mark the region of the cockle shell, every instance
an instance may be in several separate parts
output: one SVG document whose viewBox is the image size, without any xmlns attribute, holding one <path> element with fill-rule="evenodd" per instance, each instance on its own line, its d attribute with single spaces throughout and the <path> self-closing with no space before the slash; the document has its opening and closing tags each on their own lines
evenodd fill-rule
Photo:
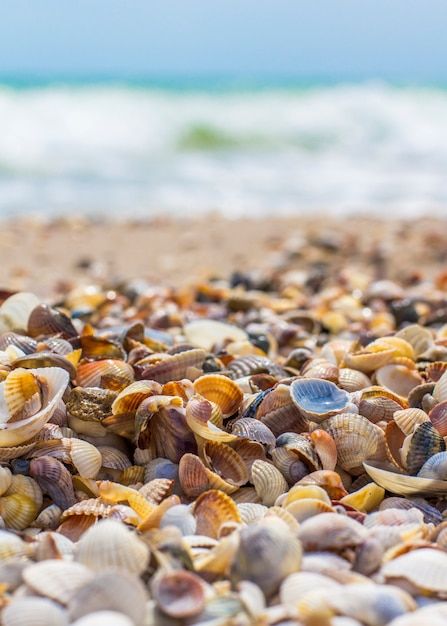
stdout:
<svg viewBox="0 0 447 626">
<path fill-rule="evenodd" d="M 429 420 L 429 416 L 425 412 L 420 409 L 416 408 L 409 408 L 396 411 L 393 416 L 395 422 L 402 432 L 406 435 L 412 434 L 416 427 L 422 423 Z"/>
<path fill-rule="evenodd" d="M 391 582 L 396 578 L 403 578 L 409 581 L 418 589 L 423 592 L 440 593 L 444 594 L 447 590 L 447 556 L 445 552 L 428 548 L 422 548 L 422 549 L 411 551 L 384 564 L 380 572 L 386 580 Z"/>
<path fill-rule="evenodd" d="M 412 436 L 406 459 L 406 466 L 410 474 L 417 474 L 426 461 L 433 455 L 446 449 L 446 445 L 442 437 L 432 424 L 431 422 L 422 422 L 415 430 Z"/>
<path fill-rule="evenodd" d="M 104 520 L 99 522 L 85 533 L 77 544 L 76 560 L 85 565 L 94 571 L 100 571 L 112 568 L 123 569 L 136 574 L 140 574 L 146 569 L 149 559 L 149 549 L 133 532 L 128 530 L 123 524 L 110 520 Z"/>
<path fill-rule="evenodd" d="M 303 522 L 300 527 L 298 535 L 305 551 L 320 551 L 329 550 L 333 551 L 342 550 L 349 547 L 354 547 L 362 543 L 365 539 L 367 535 L 366 529 L 360 524 L 347 516 L 334 513 L 326 513 L 326 514 L 313 517 Z"/>
<path fill-rule="evenodd" d="M 198 576 L 191 572 L 183 571 L 162 573 L 154 578 L 151 585 L 152 593 L 157 605 L 162 612 L 173 618 L 182 619 L 190 618 L 196 616 L 203 610 L 205 601 L 205 594 L 204 583 Z"/>
<path fill-rule="evenodd" d="M 105 359 L 103 360 L 81 362 L 78 367 L 76 375 L 78 384 L 82 387 L 100 387 L 120 391 L 134 381 L 134 372 L 132 366 L 122 360 L 116 359 Z"/>
<path fill-rule="evenodd" d="M 349 396 L 347 392 L 338 388 L 335 384 L 325 380 L 308 378 L 295 380 L 290 387 L 290 393 L 293 401 L 300 411 L 300 412 L 313 421 L 319 423 L 331 415 L 342 412 L 349 403 Z"/>
<path fill-rule="evenodd" d="M 241 518 L 236 505 L 230 497 L 222 492 L 217 490 L 209 490 L 199 496 L 195 502 L 193 508 L 193 514 L 197 522 L 197 534 L 207 535 L 216 539 L 220 528 L 225 522 L 240 522 Z"/>
<path fill-rule="evenodd" d="M 63 560 L 47 560 L 28 566 L 23 573 L 23 577 L 26 584 L 34 591 L 46 597 L 51 598 L 62 604 L 67 604 L 78 588 L 92 580 L 95 574 L 82 564 Z"/>
<path fill-rule="evenodd" d="M 187 324 L 183 329 L 184 334 L 187 340 L 192 344 L 205 350 L 211 350 L 215 344 L 219 344 L 225 341 L 245 341 L 248 337 L 246 332 L 242 329 L 235 326 L 214 320 L 208 319 L 195 320 Z"/>
<path fill-rule="evenodd" d="M 28 326 L 28 320 L 32 311 L 40 304 L 39 299 L 34 294 L 27 292 L 19 292 L 8 297 L 3 303 L 0 308 L 0 332 L 4 332 L 8 330 L 26 330 Z"/>
<path fill-rule="evenodd" d="M 224 417 L 233 415 L 237 410 L 241 404 L 243 399 L 243 394 L 236 382 L 226 377 L 218 374 L 205 374 L 194 381 L 194 392 L 212 402 L 216 403 L 221 409 Z"/>
<path fill-rule="evenodd" d="M 2 625 L 7 626 L 45 626 L 68 626 L 68 619 L 66 613 L 61 607 L 47 598 L 32 597 L 14 598 L 14 601 L 2 610 Z"/>
<path fill-rule="evenodd" d="M 253 484 L 263 504 L 268 506 L 272 506 L 278 497 L 280 495 L 288 490 L 288 485 L 285 479 L 279 470 L 273 465 L 265 461 L 257 460 L 252 464 L 251 475 Z"/>
<path fill-rule="evenodd" d="M 286 431 L 299 433 L 307 430 L 308 424 L 307 418 L 301 413 L 295 404 L 291 395 L 291 391 L 289 387 L 283 384 L 278 384 L 275 388 L 266 395 L 262 395 L 262 399 L 258 406 L 254 416 L 272 431 L 275 436 L 277 436 L 286 430 Z"/>
<path fill-rule="evenodd" d="M 364 373 L 354 369 L 346 368 L 341 368 L 339 371 L 339 376 L 338 383 L 341 388 L 350 393 L 366 388 L 371 386 L 371 381 L 369 377 Z"/>
<path fill-rule="evenodd" d="M 188 378 L 190 371 L 201 367 L 206 357 L 206 352 L 201 349 L 191 349 L 171 355 L 163 353 L 159 355 L 151 355 L 142 361 L 139 361 L 134 367 L 138 377 L 145 380 L 153 380 L 162 384 L 177 380 Z"/>
</svg>

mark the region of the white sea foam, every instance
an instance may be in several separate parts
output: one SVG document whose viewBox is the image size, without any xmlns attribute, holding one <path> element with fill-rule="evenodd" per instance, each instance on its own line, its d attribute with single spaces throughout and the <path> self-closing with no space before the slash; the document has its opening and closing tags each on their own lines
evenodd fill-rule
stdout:
<svg viewBox="0 0 447 626">
<path fill-rule="evenodd" d="M 158 212 L 193 213 L 219 209 L 229 215 L 259 215 L 274 211 L 285 213 L 320 210 L 344 213 L 353 211 L 411 215 L 430 210 L 442 213 L 447 204 L 447 92 L 440 89 L 402 88 L 372 83 L 303 89 L 246 91 L 182 91 L 110 86 L 44 87 L 29 89 L 0 88 L 0 216 L 31 211 L 46 214 L 74 212 L 107 214 L 150 215 Z"/>
</svg>

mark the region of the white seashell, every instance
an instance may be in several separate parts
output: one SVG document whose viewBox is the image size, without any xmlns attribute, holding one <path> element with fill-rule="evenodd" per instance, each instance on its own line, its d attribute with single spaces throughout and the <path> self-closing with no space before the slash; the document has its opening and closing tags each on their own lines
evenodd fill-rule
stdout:
<svg viewBox="0 0 447 626">
<path fill-rule="evenodd" d="M 68 619 L 64 610 L 54 602 L 46 598 L 32 597 L 17 597 L 2 611 L 2 622 L 3 626 L 66 626 L 68 623 Z"/>
<path fill-rule="evenodd" d="M 40 304 L 40 300 L 34 294 L 27 292 L 19 292 L 6 299 L 0 308 L 0 332 L 4 332 L 8 330 L 26 330 L 28 325 L 28 320 L 30 315 L 34 308 Z"/>
<path fill-rule="evenodd" d="M 92 613 L 79 619 L 72 623 L 72 626 L 135 626 L 131 619 L 124 614 L 113 611 L 97 611 L 99 612 Z"/>
<path fill-rule="evenodd" d="M 78 588 L 92 580 L 95 574 L 82 564 L 63 560 L 50 559 L 29 566 L 24 570 L 23 575 L 24 582 L 34 591 L 41 595 L 51 598 L 63 604 L 67 603 Z"/>
<path fill-rule="evenodd" d="M 182 535 L 190 535 L 195 533 L 197 524 L 196 520 L 192 514 L 188 505 L 180 504 L 169 508 L 163 516 L 160 522 L 160 528 L 163 528 L 167 526 L 175 526 L 181 531 Z"/>
</svg>

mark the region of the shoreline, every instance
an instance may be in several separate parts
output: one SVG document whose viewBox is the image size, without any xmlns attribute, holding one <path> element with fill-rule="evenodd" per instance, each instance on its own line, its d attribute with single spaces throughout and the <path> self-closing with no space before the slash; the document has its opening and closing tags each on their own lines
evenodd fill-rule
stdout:
<svg viewBox="0 0 447 626">
<path fill-rule="evenodd" d="M 204 217 L 186 218 L 158 217 L 146 220 L 106 221 L 78 217 L 50 219 L 24 218 L 2 221 L 0 232 L 0 287 L 4 289 L 33 290 L 42 296 L 63 292 L 74 284 L 95 282 L 111 283 L 132 278 L 178 287 L 212 276 L 227 277 L 234 271 L 282 271 L 307 268 L 313 264 L 327 264 L 335 273 L 348 265 L 384 278 L 398 278 L 400 282 L 411 281 L 417 276 L 432 278 L 447 266 L 447 219 L 423 218 L 406 220 L 353 217 L 336 219 L 327 215 L 268 218 L 226 218 L 214 213 Z"/>
</svg>

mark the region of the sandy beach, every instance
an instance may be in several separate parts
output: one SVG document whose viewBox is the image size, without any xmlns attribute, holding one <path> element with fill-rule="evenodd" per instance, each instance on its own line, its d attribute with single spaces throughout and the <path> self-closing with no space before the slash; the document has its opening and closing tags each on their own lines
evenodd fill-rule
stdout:
<svg viewBox="0 0 447 626">
<path fill-rule="evenodd" d="M 445 221 L 430 219 L 407 221 L 348 218 L 341 220 L 324 217 L 306 217 L 233 220 L 210 214 L 207 218 L 187 219 L 156 219 L 149 221 L 98 222 L 82 218 L 61 219 L 49 222 L 36 219 L 17 220 L 3 223 L 0 233 L 0 282 L 3 289 L 32 290 L 42 296 L 65 291 L 73 284 L 95 282 L 106 283 L 131 278 L 140 278 L 177 287 L 210 276 L 227 277 L 234 271 L 252 271 L 302 269 L 320 263 L 330 263 L 331 271 L 337 273 L 347 264 L 364 269 L 378 277 L 398 278 L 403 283 L 434 276 L 442 271 L 447 255 L 447 230 Z"/>
</svg>

